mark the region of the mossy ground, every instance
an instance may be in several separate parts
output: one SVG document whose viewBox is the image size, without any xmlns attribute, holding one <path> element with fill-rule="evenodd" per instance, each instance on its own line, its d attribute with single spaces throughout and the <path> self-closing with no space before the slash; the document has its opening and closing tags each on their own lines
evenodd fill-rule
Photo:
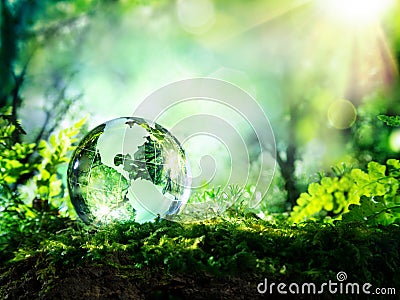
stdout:
<svg viewBox="0 0 400 300">
<path fill-rule="evenodd" d="M 257 284 L 267 278 L 269 282 L 299 283 L 312 282 L 317 284 L 336 280 L 336 274 L 342 270 L 348 277 L 347 282 L 371 283 L 373 287 L 395 287 L 400 293 L 400 256 L 400 230 L 399 226 L 368 227 L 360 223 L 346 223 L 338 222 L 334 225 L 310 223 L 295 226 L 287 224 L 284 220 L 269 222 L 253 217 L 239 217 L 221 218 L 190 224 L 181 224 L 162 220 L 143 224 L 131 223 L 115 224 L 96 229 L 90 228 L 74 222 L 56 219 L 57 225 L 52 224 L 50 231 L 46 226 L 21 240 L 7 260 L 1 260 L 0 298 L 5 299 L 223 299 L 254 299 L 262 297 L 257 291 Z M 355 299 L 354 295 L 338 297 L 325 292 L 321 295 L 303 295 L 303 299 Z M 276 291 L 272 298 L 276 299 L 279 295 Z M 294 299 L 300 295 L 289 295 Z"/>
</svg>

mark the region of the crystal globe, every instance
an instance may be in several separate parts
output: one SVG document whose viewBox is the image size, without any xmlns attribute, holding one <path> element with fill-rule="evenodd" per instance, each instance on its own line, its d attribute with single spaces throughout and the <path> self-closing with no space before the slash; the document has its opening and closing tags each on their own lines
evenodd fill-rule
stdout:
<svg viewBox="0 0 400 300">
<path fill-rule="evenodd" d="M 74 151 L 68 169 L 68 185 L 71 201 L 78 215 L 85 223 L 98 225 L 116 221 L 133 220 L 137 222 L 144 222 L 153 220 L 158 216 L 165 218 L 171 218 L 180 212 L 188 200 L 190 189 L 189 165 L 185 153 L 177 139 L 163 127 L 153 122 L 134 117 L 122 117 L 107 122 L 96 127 L 85 136 Z"/>
</svg>

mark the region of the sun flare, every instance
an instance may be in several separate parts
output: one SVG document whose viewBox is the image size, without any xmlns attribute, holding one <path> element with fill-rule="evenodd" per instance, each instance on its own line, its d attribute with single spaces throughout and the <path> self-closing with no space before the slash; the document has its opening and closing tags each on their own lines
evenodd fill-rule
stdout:
<svg viewBox="0 0 400 300">
<path fill-rule="evenodd" d="M 353 24 L 359 24 L 363 25 L 374 21 L 380 18 L 382 14 L 389 10 L 393 3 L 393 0 L 327 0 L 329 1 L 323 0 L 325 1 L 321 1 L 321 5 L 323 5 L 330 16 L 335 18 L 340 21 Z"/>
</svg>

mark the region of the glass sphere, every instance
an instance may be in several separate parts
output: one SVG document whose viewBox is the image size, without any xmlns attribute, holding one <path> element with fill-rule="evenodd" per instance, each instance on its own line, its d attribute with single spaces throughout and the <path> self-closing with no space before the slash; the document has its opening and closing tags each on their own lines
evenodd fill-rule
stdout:
<svg viewBox="0 0 400 300">
<path fill-rule="evenodd" d="M 82 140 L 73 153 L 68 169 L 68 185 L 71 201 L 78 215 L 87 224 L 104 224 L 114 221 L 120 221 L 133 220 L 137 222 L 144 222 L 153 220 L 158 216 L 165 218 L 173 217 L 180 212 L 189 198 L 190 188 L 189 164 L 180 143 L 163 127 L 153 122 L 134 117 L 122 117 L 107 122 L 91 130 Z"/>
</svg>

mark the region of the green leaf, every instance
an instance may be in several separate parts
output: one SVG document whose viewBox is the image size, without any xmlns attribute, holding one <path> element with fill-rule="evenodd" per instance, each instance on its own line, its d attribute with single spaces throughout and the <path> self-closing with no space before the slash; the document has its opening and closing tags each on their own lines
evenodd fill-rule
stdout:
<svg viewBox="0 0 400 300">
<path fill-rule="evenodd" d="M 354 205 L 354 204 L 349 207 L 349 212 L 343 215 L 342 220 L 345 222 L 365 222 L 370 225 L 388 225 L 394 223 L 398 218 L 398 214 L 393 212 L 400 209 L 400 206 L 393 206 L 387 207 L 384 202 L 384 197 L 369 197 L 363 196 L 360 201 L 360 205 Z"/>
<path fill-rule="evenodd" d="M 381 178 L 385 176 L 386 166 L 380 164 L 376 162 L 370 162 L 368 165 L 368 174 L 370 175 L 370 179 L 372 179 L 372 180 Z"/>
<path fill-rule="evenodd" d="M 48 187 L 44 186 L 40 186 L 38 190 L 39 195 L 43 196 L 42 197 L 46 198 L 49 190 Z"/>
<path fill-rule="evenodd" d="M 51 175 L 47 170 L 43 169 L 41 172 L 41 180 L 47 180 L 49 179 Z"/>
<path fill-rule="evenodd" d="M 393 176 L 399 179 L 400 179 L 400 161 L 396 159 L 390 159 L 388 160 L 387 161 L 388 171 L 390 176 Z"/>
<path fill-rule="evenodd" d="M 388 166 L 392 166 L 394 168 L 392 169 L 396 169 L 400 170 L 400 161 L 396 159 L 389 159 L 388 161 L 387 159 L 387 164 Z"/>
<path fill-rule="evenodd" d="M 56 146 L 57 148 L 57 140 L 56 135 L 52 134 L 49 139 L 50 144 L 55 148 Z"/>
<path fill-rule="evenodd" d="M 400 116 L 395 116 L 379 115 L 377 118 L 385 123 L 389 126 L 396 127 L 400 126 Z"/>
</svg>

